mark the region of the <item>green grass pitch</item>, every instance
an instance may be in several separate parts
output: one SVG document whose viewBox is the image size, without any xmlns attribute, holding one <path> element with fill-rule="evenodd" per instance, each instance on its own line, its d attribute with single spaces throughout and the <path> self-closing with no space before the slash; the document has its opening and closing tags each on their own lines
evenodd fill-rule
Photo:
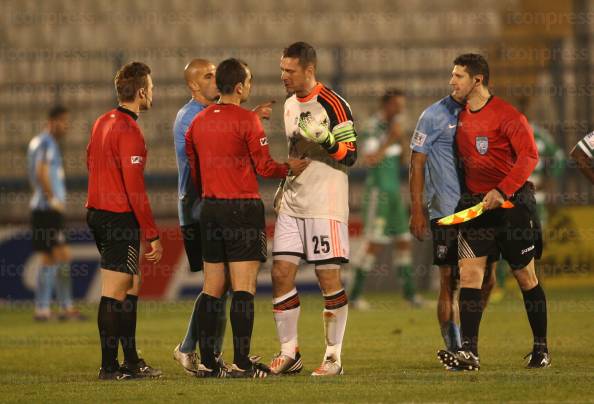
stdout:
<svg viewBox="0 0 594 404">
<path fill-rule="evenodd" d="M 93 320 L 85 323 L 60 323 L 36 324 L 32 322 L 30 307 L 0 306 L 0 402 L 198 402 L 305 402 L 344 403 L 412 401 L 417 402 L 525 402 L 594 401 L 594 287 L 546 286 L 549 302 L 549 337 L 553 367 L 543 370 L 525 370 L 522 358 L 531 348 L 531 335 L 519 293 L 514 290 L 503 301 L 489 306 L 483 319 L 480 345 L 482 369 L 479 373 L 445 372 L 436 359 L 436 352 L 442 345 L 433 306 L 412 311 L 398 296 L 383 294 L 368 296 L 374 308 L 371 312 L 350 311 L 346 339 L 343 349 L 344 377 L 313 380 L 309 374 L 321 361 L 324 345 L 321 312 L 322 299 L 318 296 L 303 296 L 300 325 L 300 347 L 304 360 L 304 371 L 298 376 L 260 380 L 201 380 L 185 375 L 172 358 L 172 351 L 183 335 L 193 301 L 174 303 L 140 302 L 138 331 L 138 346 L 147 362 L 164 370 L 163 379 L 122 382 L 99 382 L 96 378 L 100 356 L 97 341 L 95 305 L 84 307 Z M 269 297 L 257 299 L 252 353 L 262 355 L 267 361 L 278 348 Z M 228 325 L 226 344 L 226 360 L 232 360 Z"/>
</svg>

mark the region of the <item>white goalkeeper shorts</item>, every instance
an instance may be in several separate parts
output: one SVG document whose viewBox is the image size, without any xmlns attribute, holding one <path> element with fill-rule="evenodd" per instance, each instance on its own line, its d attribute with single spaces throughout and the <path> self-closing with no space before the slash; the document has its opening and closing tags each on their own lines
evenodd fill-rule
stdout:
<svg viewBox="0 0 594 404">
<path fill-rule="evenodd" d="M 316 218 L 298 218 L 280 212 L 276 220 L 272 256 L 288 255 L 299 257 L 309 263 L 319 264 L 330 263 L 346 263 L 349 259 L 349 241 L 347 224 L 335 220 Z"/>
</svg>

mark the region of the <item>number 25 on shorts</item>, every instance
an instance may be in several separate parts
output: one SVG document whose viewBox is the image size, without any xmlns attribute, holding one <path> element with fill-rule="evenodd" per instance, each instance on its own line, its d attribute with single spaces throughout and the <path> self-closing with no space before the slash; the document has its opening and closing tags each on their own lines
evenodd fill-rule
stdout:
<svg viewBox="0 0 594 404">
<path fill-rule="evenodd" d="M 325 254 L 330 252 L 330 244 L 328 240 L 330 236 L 324 235 L 320 235 L 322 236 L 314 236 L 312 237 L 312 241 L 314 244 L 314 253 L 317 254 L 323 253 Z M 321 246 L 321 250 L 320 252 L 320 248 Z"/>
</svg>

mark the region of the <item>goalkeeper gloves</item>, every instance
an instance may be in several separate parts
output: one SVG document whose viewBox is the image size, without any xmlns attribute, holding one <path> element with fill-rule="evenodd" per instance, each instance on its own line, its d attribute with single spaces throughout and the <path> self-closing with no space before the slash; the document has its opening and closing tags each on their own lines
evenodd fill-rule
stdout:
<svg viewBox="0 0 594 404">
<path fill-rule="evenodd" d="M 326 148 L 331 148 L 336 143 L 334 136 L 327 127 L 318 123 L 308 114 L 301 114 L 298 123 L 299 131 L 302 136 L 323 146 Z"/>
</svg>

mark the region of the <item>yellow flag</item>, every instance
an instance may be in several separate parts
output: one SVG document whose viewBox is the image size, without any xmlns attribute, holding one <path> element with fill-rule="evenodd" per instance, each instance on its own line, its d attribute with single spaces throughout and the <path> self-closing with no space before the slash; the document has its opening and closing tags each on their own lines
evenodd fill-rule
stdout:
<svg viewBox="0 0 594 404">
<path fill-rule="evenodd" d="M 472 207 L 445 217 L 438 220 L 438 225 L 452 225 L 461 223 L 466 222 L 475 218 L 481 215 L 484 211 L 484 203 L 480 202 Z M 500 207 L 506 209 L 514 207 L 513 203 L 509 201 L 505 201 Z"/>
</svg>

